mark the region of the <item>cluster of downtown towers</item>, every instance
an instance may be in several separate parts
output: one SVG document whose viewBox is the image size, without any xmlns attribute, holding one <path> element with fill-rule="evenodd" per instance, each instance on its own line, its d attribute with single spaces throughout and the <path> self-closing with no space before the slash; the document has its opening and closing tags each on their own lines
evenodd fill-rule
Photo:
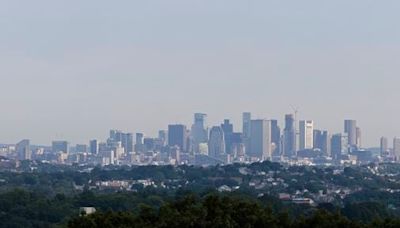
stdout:
<svg viewBox="0 0 400 228">
<path fill-rule="evenodd" d="M 282 131 L 277 120 L 256 119 L 252 119 L 251 113 L 245 112 L 242 119 L 242 132 L 235 132 L 233 124 L 226 118 L 220 126 L 207 127 L 207 114 L 199 113 L 194 113 L 194 122 L 190 129 L 186 125 L 180 124 L 170 124 L 167 131 L 161 130 L 157 139 L 145 138 L 142 133 L 136 133 L 136 142 L 134 149 L 136 153 L 145 152 L 154 145 L 154 140 L 165 141 L 165 148 L 169 153 L 192 154 L 201 154 L 225 163 L 236 161 L 253 161 L 290 159 L 296 158 L 300 152 L 317 151 L 320 155 L 339 159 L 351 149 L 357 149 L 361 147 L 361 131 L 355 120 L 344 120 L 344 133 L 330 135 L 327 131 L 318 130 L 314 129 L 314 122 L 311 120 L 299 120 L 298 129 L 295 115 L 291 114 L 285 115 L 285 125 Z"/>
<path fill-rule="evenodd" d="M 105 143 L 97 140 L 91 140 L 88 149 L 86 145 L 76 145 L 74 154 L 68 154 L 69 148 L 67 141 L 53 141 L 51 152 L 57 155 L 56 161 L 64 163 L 72 156 L 87 154 L 89 159 L 77 159 L 81 161 L 92 161 L 103 164 L 180 164 L 184 163 L 201 165 L 238 162 L 253 162 L 266 160 L 279 161 L 294 161 L 305 158 L 322 158 L 337 161 L 349 160 L 351 154 L 359 158 L 366 157 L 368 151 L 361 150 L 361 131 L 357 124 L 356 120 L 344 120 L 344 128 L 342 133 L 332 134 L 325 130 L 314 129 L 314 120 L 296 120 L 296 115 L 290 114 L 285 115 L 284 126 L 282 130 L 277 120 L 253 119 L 251 113 L 245 112 L 242 117 L 242 132 L 235 131 L 232 123 L 227 118 L 220 125 L 209 127 L 207 123 L 207 114 L 199 113 L 194 113 L 194 121 L 190 129 L 185 124 L 169 124 L 167 130 L 160 130 L 157 137 L 147 137 L 142 133 L 136 133 L 136 140 L 134 144 L 134 134 L 111 129 L 109 137 Z M 16 145 L 16 151 L 19 159 L 30 160 L 32 156 L 29 147 L 29 140 L 24 140 Z M 381 157 L 388 157 L 392 154 L 400 154 L 400 139 L 395 139 L 392 153 L 388 150 L 386 138 L 381 138 Z M 371 161 L 368 155 L 366 161 Z M 72 157 L 72 161 L 78 160 Z M 38 155 L 44 153 L 39 151 Z"/>
</svg>

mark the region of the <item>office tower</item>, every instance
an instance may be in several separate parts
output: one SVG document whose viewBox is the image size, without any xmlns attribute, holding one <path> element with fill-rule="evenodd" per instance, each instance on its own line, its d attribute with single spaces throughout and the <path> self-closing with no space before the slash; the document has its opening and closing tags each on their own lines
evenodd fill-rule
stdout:
<svg viewBox="0 0 400 228">
<path fill-rule="evenodd" d="M 99 153 L 99 142 L 96 140 L 91 140 L 90 143 L 90 153 L 96 155 Z"/>
<path fill-rule="evenodd" d="M 135 152 L 139 153 L 143 153 L 144 151 L 144 134 L 142 133 L 136 133 L 136 137 Z"/>
<path fill-rule="evenodd" d="M 230 154 L 232 151 L 232 140 L 233 128 L 233 124 L 230 123 L 230 121 L 231 120 L 225 119 L 223 124 L 221 124 L 221 128 L 223 129 L 224 133 L 225 144 L 225 148 L 226 152 Z"/>
<path fill-rule="evenodd" d="M 267 160 L 271 158 L 271 125 L 270 121 L 262 119 L 258 119 L 260 120 L 251 120 L 251 124 L 250 145 L 250 150 L 248 151 L 248 155 L 252 157 L 256 157 L 262 160 Z"/>
<path fill-rule="evenodd" d="M 347 134 L 348 138 L 348 145 L 351 147 L 357 146 L 357 125 L 356 120 L 345 120 L 344 125 L 344 132 Z"/>
<path fill-rule="evenodd" d="M 152 138 L 144 138 L 144 150 L 145 152 L 154 151 L 155 149 L 155 140 Z"/>
<path fill-rule="evenodd" d="M 131 133 L 125 133 L 119 130 L 110 130 L 110 136 L 108 140 L 107 141 L 109 145 L 115 145 L 115 143 L 120 142 L 126 153 L 127 152 L 133 152 L 133 134 Z"/>
<path fill-rule="evenodd" d="M 358 126 L 356 129 L 356 144 L 357 148 L 361 148 L 362 147 L 361 140 L 362 135 L 361 130 Z"/>
<path fill-rule="evenodd" d="M 272 152 L 272 156 L 279 156 L 280 154 L 280 148 L 281 142 L 280 144 L 281 139 L 281 135 L 280 128 L 278 125 L 278 121 L 276 120 L 271 120 L 271 142 L 273 146 L 274 147 Z"/>
<path fill-rule="evenodd" d="M 321 136 L 322 141 L 320 145 L 321 145 L 321 148 L 320 148 L 325 156 L 331 156 L 331 139 L 329 134 L 328 131 L 323 131 L 322 134 L 322 138 Z"/>
<path fill-rule="evenodd" d="M 345 151 L 345 143 L 348 143 L 344 140 L 345 138 L 341 135 L 343 134 L 336 134 L 332 136 L 331 141 L 331 155 L 334 160 L 340 160 L 342 156 Z"/>
<path fill-rule="evenodd" d="M 167 144 L 168 140 L 168 134 L 166 130 L 160 130 L 158 133 L 158 139 L 160 140 L 161 144 L 161 146 L 165 146 Z"/>
<path fill-rule="evenodd" d="M 168 128 L 168 146 L 171 147 L 178 146 L 182 152 L 187 152 L 187 130 L 185 125 L 177 124 L 173 125 L 169 125 Z"/>
<path fill-rule="evenodd" d="M 393 139 L 393 155 L 395 158 L 398 163 L 400 160 L 400 138 L 397 138 L 397 137 Z"/>
<path fill-rule="evenodd" d="M 77 144 L 75 147 L 75 151 L 77 152 L 84 153 L 88 152 L 88 148 L 87 145 L 83 144 Z"/>
<path fill-rule="evenodd" d="M 243 136 L 245 139 L 250 138 L 251 130 L 250 132 L 251 126 L 251 113 L 249 112 L 244 112 L 243 115 L 242 120 L 243 118 L 243 126 L 242 133 L 243 131 Z"/>
<path fill-rule="evenodd" d="M 208 130 L 206 125 L 206 121 L 207 115 L 202 113 L 195 113 L 194 116 L 194 123 L 192 126 L 191 130 L 191 134 L 193 141 L 193 145 L 195 153 L 199 153 L 199 145 L 202 143 L 206 143 L 208 140 Z"/>
<path fill-rule="evenodd" d="M 288 115 L 285 115 L 285 124 L 283 140 L 284 140 L 283 147 L 284 145 L 283 151 L 284 156 L 288 157 L 292 157 L 296 155 L 296 137 L 295 120 L 294 115 L 290 114 L 286 114 Z"/>
<path fill-rule="evenodd" d="M 58 152 L 67 153 L 68 155 L 69 151 L 69 143 L 66 141 L 53 141 L 52 144 L 52 152 L 55 153 L 60 153 Z"/>
<path fill-rule="evenodd" d="M 123 146 L 125 150 L 125 152 L 129 153 L 134 151 L 134 149 L 133 134 L 131 133 L 126 133 L 124 136 Z"/>
<path fill-rule="evenodd" d="M 233 132 L 231 138 L 231 151 L 229 152 L 231 155 L 238 156 L 244 156 L 245 148 L 243 141 L 243 134 L 241 133 Z"/>
<path fill-rule="evenodd" d="M 181 160 L 180 157 L 180 150 L 178 146 L 173 146 L 175 147 L 170 148 L 170 156 L 172 160 L 174 160 L 176 165 L 179 165 Z"/>
<path fill-rule="evenodd" d="M 380 142 L 380 152 L 382 157 L 387 157 L 389 156 L 388 143 L 388 139 L 385 137 L 381 137 Z"/>
<path fill-rule="evenodd" d="M 318 149 L 322 150 L 322 131 L 320 130 L 314 130 L 313 133 L 313 147 L 314 149 Z"/>
<path fill-rule="evenodd" d="M 219 159 L 220 158 L 226 153 L 225 146 L 225 142 L 224 133 L 222 128 L 218 126 L 216 126 L 211 128 L 210 133 L 208 145 L 209 156 L 215 158 Z"/>
<path fill-rule="evenodd" d="M 314 124 L 312 120 L 303 120 L 299 122 L 300 138 L 300 150 L 311 149 L 313 148 L 314 144 L 313 139 L 314 129 Z"/>
<path fill-rule="evenodd" d="M 30 140 L 26 139 L 23 140 L 16 144 L 16 151 L 18 160 L 30 160 L 32 159 L 32 155 L 30 145 Z"/>
</svg>

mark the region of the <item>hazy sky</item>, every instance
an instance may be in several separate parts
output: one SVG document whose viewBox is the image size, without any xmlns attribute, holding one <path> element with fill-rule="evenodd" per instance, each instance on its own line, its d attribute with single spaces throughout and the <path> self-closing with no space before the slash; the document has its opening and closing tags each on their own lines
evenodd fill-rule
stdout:
<svg viewBox="0 0 400 228">
<path fill-rule="evenodd" d="M 116 1 L 96 0 L 0 0 L 0 142 L 13 143 L 23 138 L 30 138 L 35 144 L 49 144 L 51 140 L 63 138 L 75 143 L 82 143 L 92 138 L 105 139 L 110 128 L 155 135 L 158 129 L 166 128 L 169 122 L 191 124 L 194 112 L 203 112 L 209 115 L 209 125 L 218 124 L 225 118 L 232 119 L 237 130 L 241 130 L 241 112 L 250 110 L 255 117 L 279 119 L 282 126 L 283 115 L 292 111 L 290 105 L 299 106 L 299 119 L 314 119 L 317 128 L 338 132 L 343 130 L 343 118 L 356 118 L 363 131 L 363 145 L 368 146 L 378 145 L 379 136 L 400 136 L 400 26 L 400 0 L 386 0 L 285 1 L 251 0 L 120 0 Z"/>
</svg>

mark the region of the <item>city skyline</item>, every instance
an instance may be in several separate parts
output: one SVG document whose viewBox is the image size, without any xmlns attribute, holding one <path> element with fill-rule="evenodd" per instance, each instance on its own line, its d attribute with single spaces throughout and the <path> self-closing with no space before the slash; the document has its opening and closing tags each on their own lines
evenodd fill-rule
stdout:
<svg viewBox="0 0 400 228">
<path fill-rule="evenodd" d="M 54 138 L 65 138 L 82 144 L 91 138 L 102 138 L 104 132 L 112 128 L 155 135 L 159 129 L 174 121 L 189 124 L 195 111 L 207 113 L 210 126 L 226 118 L 231 119 L 235 126 L 240 126 L 241 112 L 249 110 L 258 118 L 278 119 L 282 125 L 282 114 L 293 112 L 291 105 L 299 108 L 299 119 L 313 119 L 318 127 L 336 132 L 342 129 L 342 119 L 356 119 L 363 130 L 363 146 L 378 146 L 380 136 L 392 137 L 400 136 L 400 110 L 394 102 L 400 96 L 399 85 L 400 33 L 398 28 L 400 1 L 379 2 L 367 0 L 321 2 L 316 0 L 289 3 L 272 1 L 205 1 L 189 3 L 183 0 L 123 1 L 118 4 L 102 0 L 85 2 L 40 0 L 32 2 L 5 0 L 0 3 L 0 25 L 2 29 L 0 39 L 0 102 L 2 106 L 0 118 L 0 142 L 15 142 L 27 137 L 40 144 L 47 144 Z"/>
<path fill-rule="evenodd" d="M 285 130 L 284 132 L 285 124 L 285 120 L 284 118 L 290 115 L 295 118 L 295 114 L 285 114 L 283 118 L 267 118 L 256 115 L 252 112 L 242 112 L 239 120 L 234 122 L 231 118 L 224 118 L 219 121 L 211 122 L 210 119 L 210 115 L 204 112 L 200 113 L 192 113 L 189 122 L 171 121 L 157 129 L 153 129 L 149 132 L 147 132 L 125 127 L 125 128 L 110 127 L 97 134 L 83 138 L 75 138 L 78 140 L 73 140 L 74 137 L 66 137 L 62 134 L 57 134 L 53 137 L 49 137 L 43 142 L 36 141 L 34 136 L 30 137 L 20 137 L 14 141 L 0 141 L 3 144 L 13 144 L 20 141 L 22 139 L 29 139 L 34 145 L 49 145 L 55 141 L 65 140 L 73 144 L 85 144 L 94 139 L 100 139 L 108 136 L 103 132 L 107 132 L 111 129 L 115 129 L 112 131 L 120 131 L 129 132 L 135 134 L 141 134 L 145 137 L 157 137 L 160 131 L 165 131 L 168 133 L 169 126 L 174 125 L 182 125 L 192 134 L 196 134 L 193 128 L 196 122 L 196 115 L 201 115 L 204 119 L 204 123 L 205 130 L 210 131 L 212 127 L 223 125 L 225 121 L 229 121 L 232 125 L 234 131 L 243 133 L 243 114 L 251 113 L 251 120 L 263 119 L 269 121 L 274 120 L 278 127 L 282 128 L 282 140 L 284 140 Z M 309 119 L 310 120 L 304 120 L 301 115 L 296 117 L 293 121 L 294 126 L 297 133 L 297 145 L 295 145 L 298 149 L 302 147 L 301 143 L 302 131 L 302 122 L 312 121 L 312 129 L 326 131 L 333 134 L 341 134 L 346 133 L 346 122 L 352 121 L 356 124 L 356 129 L 363 132 L 362 138 L 363 144 L 358 146 L 365 148 L 376 148 L 380 147 L 381 139 L 382 137 L 389 138 L 399 138 L 396 136 L 391 136 L 383 135 L 376 139 L 371 145 L 363 142 L 365 141 L 364 134 L 364 126 L 360 127 L 359 121 L 347 118 L 341 120 L 340 126 L 336 127 L 337 130 L 328 129 L 321 126 L 317 121 Z M 210 136 L 207 133 L 206 138 Z M 311 140 L 311 145 L 313 144 Z M 361 134 L 360 139 L 361 141 Z"/>
</svg>

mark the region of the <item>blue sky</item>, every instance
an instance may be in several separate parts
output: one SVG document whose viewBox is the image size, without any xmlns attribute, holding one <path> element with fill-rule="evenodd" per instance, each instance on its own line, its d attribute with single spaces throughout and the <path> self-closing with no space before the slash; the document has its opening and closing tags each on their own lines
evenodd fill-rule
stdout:
<svg viewBox="0 0 400 228">
<path fill-rule="evenodd" d="M 291 112 L 291 105 L 300 107 L 299 119 L 314 119 L 317 128 L 340 132 L 345 118 L 357 119 L 363 131 L 363 144 L 367 146 L 377 145 L 380 136 L 400 136 L 400 121 L 397 100 L 400 96 L 399 84 L 400 56 L 399 1 L 344 0 L 328 1 L 297 1 L 181 0 L 115 1 L 39 0 L 35 1 L 1 0 L 0 6 L 0 101 L 2 105 L 0 117 L 0 142 L 15 142 L 22 138 L 31 138 L 33 142 L 47 144 L 53 139 L 65 138 L 74 143 L 81 143 L 93 138 L 105 138 L 109 128 L 114 128 L 153 135 L 169 123 L 180 122 L 190 125 L 194 111 L 209 113 L 209 125 L 219 124 L 224 118 L 231 118 L 239 131 L 241 112 L 250 110 L 256 117 L 282 120 L 285 113 Z"/>
</svg>

